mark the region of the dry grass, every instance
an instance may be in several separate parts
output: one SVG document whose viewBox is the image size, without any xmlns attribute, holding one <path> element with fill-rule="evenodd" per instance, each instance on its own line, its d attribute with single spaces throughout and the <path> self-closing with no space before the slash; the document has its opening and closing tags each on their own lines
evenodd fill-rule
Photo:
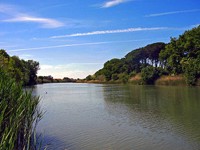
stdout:
<svg viewBox="0 0 200 150">
<path fill-rule="evenodd" d="M 155 83 L 157 85 L 185 85 L 183 86 L 187 85 L 186 82 L 185 78 L 181 75 L 177 75 L 179 76 L 163 76 L 156 80 Z"/>
<path fill-rule="evenodd" d="M 141 76 L 140 72 L 139 74 L 136 74 L 133 78 L 132 76 L 129 80 L 130 83 L 138 85 L 142 84 Z"/>
</svg>

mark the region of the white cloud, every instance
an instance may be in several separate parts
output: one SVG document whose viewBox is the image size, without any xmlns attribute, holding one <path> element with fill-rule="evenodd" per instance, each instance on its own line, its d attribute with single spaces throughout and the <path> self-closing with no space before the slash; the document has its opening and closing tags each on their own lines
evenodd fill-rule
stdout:
<svg viewBox="0 0 200 150">
<path fill-rule="evenodd" d="M 28 22 L 37 23 L 41 24 L 41 27 L 46 28 L 56 28 L 64 26 L 65 25 L 61 22 L 54 19 L 38 17 L 26 14 L 27 13 L 22 13 L 15 9 L 17 8 L 13 7 L 15 6 L 9 5 L 0 4 L 0 12 L 4 14 L 5 14 L 8 19 L 4 19 L 0 21 L 3 22 Z"/>
<path fill-rule="evenodd" d="M 200 11 L 200 9 L 191 9 L 193 10 L 188 10 L 178 11 L 174 11 L 166 12 L 151 14 L 144 16 L 146 17 L 154 17 L 168 15 L 176 14 L 185 13 L 197 12 Z"/>
<path fill-rule="evenodd" d="M 40 69 L 46 70 L 48 69 L 52 69 L 55 68 L 51 65 L 42 65 L 41 64 Z"/>
<path fill-rule="evenodd" d="M 23 14 L 24 15 L 15 16 L 14 18 L 2 20 L 4 22 L 32 22 L 39 23 L 43 26 L 41 27 L 48 28 L 56 28 L 64 26 L 64 24 L 56 20 L 47 18 L 43 18 L 30 16 Z"/>
<path fill-rule="evenodd" d="M 102 4 L 102 8 L 109 8 L 120 4 L 123 3 L 130 1 L 131 0 L 111 0 L 109 1 L 108 1 Z"/>
<path fill-rule="evenodd" d="M 103 67 L 103 63 L 69 63 L 71 64 L 61 65 L 42 65 L 40 66 L 40 70 L 38 72 L 38 76 L 45 76 L 50 75 L 54 77 L 55 78 L 61 78 L 65 77 L 76 78 L 84 78 L 88 75 L 90 74 L 94 74 L 96 71 L 102 67 Z M 76 69 L 77 68 L 79 69 Z"/>
<path fill-rule="evenodd" d="M 95 31 L 83 33 L 78 33 L 63 35 L 49 37 L 52 38 L 59 38 L 74 37 L 84 36 L 97 35 L 106 34 L 121 33 L 133 32 L 140 31 L 148 31 L 161 30 L 170 29 L 166 27 L 160 27 L 144 28 L 139 27 L 137 28 L 130 28 L 126 29 L 110 30 Z"/>
<path fill-rule="evenodd" d="M 27 54 L 23 54 L 19 55 L 19 57 L 20 59 L 29 60 L 33 58 L 33 55 Z"/>
</svg>

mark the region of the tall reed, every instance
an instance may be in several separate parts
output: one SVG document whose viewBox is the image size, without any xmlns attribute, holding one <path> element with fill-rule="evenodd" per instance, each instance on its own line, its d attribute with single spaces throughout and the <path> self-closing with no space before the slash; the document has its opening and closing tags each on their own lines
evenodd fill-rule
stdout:
<svg viewBox="0 0 200 150">
<path fill-rule="evenodd" d="M 0 70 L 0 150 L 33 150 L 37 149 L 38 142 L 36 139 L 35 132 L 36 126 L 39 120 L 41 119 L 42 115 L 41 111 L 38 108 L 39 101 L 39 97 L 36 97 L 32 96 L 31 92 L 25 91 L 22 89 L 22 85 L 18 83 L 16 83 L 14 79 L 13 79 L 7 74 Z"/>
</svg>

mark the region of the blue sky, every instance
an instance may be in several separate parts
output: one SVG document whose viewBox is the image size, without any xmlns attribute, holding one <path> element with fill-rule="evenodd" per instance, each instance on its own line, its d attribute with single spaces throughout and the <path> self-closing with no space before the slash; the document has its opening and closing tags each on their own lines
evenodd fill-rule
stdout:
<svg viewBox="0 0 200 150">
<path fill-rule="evenodd" d="M 200 0 L 122 0 L 66 0 L 53 1 L 49 0 L 42 1 L 36 0 L 31 0 L 27 1 L 23 0 L 0 0 L 0 48 L 5 50 L 11 55 L 16 55 L 24 59 L 32 59 L 40 62 L 40 69 L 37 75 L 51 75 L 55 78 L 71 77 L 76 78 L 83 78 L 90 74 L 94 74 L 98 70 L 103 67 L 103 64 L 108 60 L 114 58 L 122 58 L 129 52 L 134 49 L 141 47 L 154 42 L 169 42 L 171 37 L 177 37 L 185 31 L 194 27 L 200 24 Z"/>
</svg>

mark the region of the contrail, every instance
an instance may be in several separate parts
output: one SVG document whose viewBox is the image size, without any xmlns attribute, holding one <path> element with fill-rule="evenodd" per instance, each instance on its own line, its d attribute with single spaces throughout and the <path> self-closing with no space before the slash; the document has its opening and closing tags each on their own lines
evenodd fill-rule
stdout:
<svg viewBox="0 0 200 150">
<path fill-rule="evenodd" d="M 140 40 L 135 40 L 119 41 L 115 41 L 101 42 L 85 43 L 73 44 L 59 45 L 51 46 L 35 47 L 31 48 L 27 48 L 17 49 L 9 50 L 10 52 L 25 51 L 35 50 L 46 49 L 58 48 L 67 47 L 83 46 L 90 45 L 97 45 L 104 44 L 117 43 L 130 42 L 139 41 L 150 40 L 148 39 L 142 39 Z"/>
<path fill-rule="evenodd" d="M 83 33 L 78 33 L 63 35 L 53 36 L 49 38 L 58 38 L 73 37 L 85 36 L 96 35 L 108 34 L 121 33 L 133 32 L 142 31 L 150 31 L 161 30 L 170 29 L 167 27 L 160 27 L 144 28 L 139 27 L 137 28 L 131 28 L 125 29 L 111 30 L 107 30 L 95 31 Z"/>
</svg>

